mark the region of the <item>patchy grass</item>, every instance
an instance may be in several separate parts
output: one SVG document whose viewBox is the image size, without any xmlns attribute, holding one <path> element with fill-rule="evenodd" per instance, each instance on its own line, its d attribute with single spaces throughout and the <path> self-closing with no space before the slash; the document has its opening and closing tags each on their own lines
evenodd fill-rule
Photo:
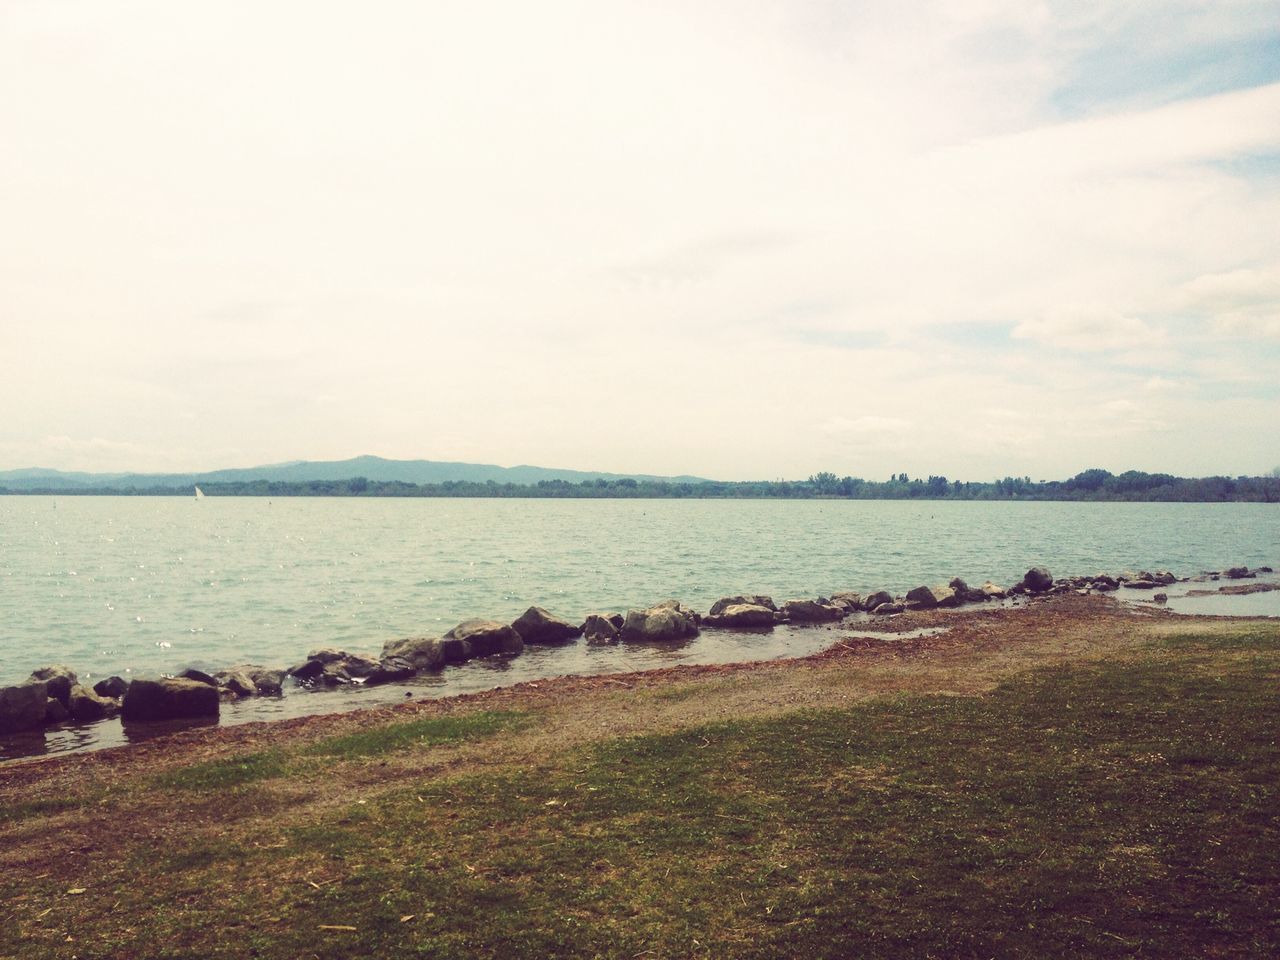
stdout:
<svg viewBox="0 0 1280 960">
<path fill-rule="evenodd" d="M 350 734 L 324 740 L 307 749 L 307 754 L 331 757 L 352 758 L 376 756 L 394 751 L 481 739 L 517 730 L 531 722 L 529 715 L 518 711 L 486 711 L 455 716 L 431 717 L 405 722 L 387 724 Z"/>
<path fill-rule="evenodd" d="M 287 768 L 284 750 L 273 749 L 182 767 L 156 775 L 153 780 L 156 786 L 171 789 L 204 791 L 216 791 L 285 775 Z"/>
<path fill-rule="evenodd" d="M 983 697 L 897 695 L 842 709 L 805 710 L 763 720 L 738 720 L 557 752 L 526 768 L 449 780 L 430 778 L 368 799 L 274 823 L 255 835 L 175 841 L 162 857 L 133 856 L 126 871 L 104 870 L 84 895 L 69 896 L 50 880 L 1 878 L 0 957 L 596 957 L 1270 957 L 1280 954 L 1280 697 L 1280 634 L 1263 628 L 1226 637 L 1179 637 L 1120 660 L 1020 674 Z M 415 731 L 364 741 L 344 736 L 312 748 L 338 762 L 506 728 L 501 713 L 460 727 L 400 724 Z"/>
</svg>

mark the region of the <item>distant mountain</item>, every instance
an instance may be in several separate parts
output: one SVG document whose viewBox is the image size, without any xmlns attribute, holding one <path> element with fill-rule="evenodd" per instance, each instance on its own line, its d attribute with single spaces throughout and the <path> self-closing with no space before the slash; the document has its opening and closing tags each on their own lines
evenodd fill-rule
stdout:
<svg viewBox="0 0 1280 960">
<path fill-rule="evenodd" d="M 96 488 L 133 489 L 188 486 L 203 483 L 269 481 L 297 482 L 347 480 L 360 477 L 373 481 L 397 481 L 419 484 L 437 484 L 449 481 L 506 483 L 530 485 L 545 480 L 563 480 L 569 482 L 602 479 L 662 480 L 679 483 L 702 483 L 704 479 L 690 476 L 662 477 L 649 475 L 590 472 L 523 465 L 508 467 L 494 465 L 422 460 L 393 460 L 367 455 L 339 461 L 298 461 L 254 467 L 181 474 L 107 473 L 66 472 L 42 468 L 32 468 L 0 471 L 0 487 L 14 491 L 45 490 L 70 492 Z"/>
</svg>

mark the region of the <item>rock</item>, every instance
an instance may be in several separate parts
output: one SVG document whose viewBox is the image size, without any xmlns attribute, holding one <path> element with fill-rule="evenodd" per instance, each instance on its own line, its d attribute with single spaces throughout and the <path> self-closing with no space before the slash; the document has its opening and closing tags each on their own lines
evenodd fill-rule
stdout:
<svg viewBox="0 0 1280 960">
<path fill-rule="evenodd" d="M 511 625 L 526 644 L 551 644 L 562 643 L 576 638 L 581 632 L 581 628 L 556 617 L 541 607 L 532 606 Z"/>
<path fill-rule="evenodd" d="M 125 720 L 149 721 L 201 717 L 218 717 L 221 701 L 215 686 L 195 680 L 179 678 L 164 678 L 156 680 L 133 680 L 123 702 L 123 712 Z"/>
<path fill-rule="evenodd" d="M 47 696 L 52 697 L 60 701 L 64 706 L 68 706 L 69 695 L 71 688 L 79 682 L 76 673 L 64 665 L 55 665 L 41 668 L 33 672 L 28 679 L 29 681 L 44 682 L 48 685 Z"/>
<path fill-rule="evenodd" d="M 214 676 L 194 668 L 188 668 L 177 674 L 177 678 L 190 680 L 217 687 L 218 683 Z"/>
<path fill-rule="evenodd" d="M 902 603 L 888 602 L 879 604 L 870 611 L 873 615 L 886 615 L 899 614 L 905 611 L 905 607 Z"/>
<path fill-rule="evenodd" d="M 780 611 L 789 622 L 796 623 L 809 623 L 832 622 L 840 620 L 845 616 L 845 611 L 841 608 L 819 598 L 818 600 L 810 600 L 798 599 L 784 602 Z"/>
<path fill-rule="evenodd" d="M 1226 570 L 1223 574 L 1229 579 L 1239 579 L 1252 577 L 1256 574 L 1252 574 L 1247 567 L 1242 566 L 1240 567 L 1233 567 Z"/>
<path fill-rule="evenodd" d="M 44 723 L 47 725 L 59 723 L 68 719 L 71 715 L 68 707 L 55 697 L 46 697 L 46 709 L 44 719 Z"/>
<path fill-rule="evenodd" d="M 1165 570 L 1159 570 L 1150 578 L 1156 583 L 1160 585 L 1170 585 L 1176 583 L 1178 578 L 1172 572 Z"/>
<path fill-rule="evenodd" d="M 617 630 L 621 631 L 622 628 L 625 622 L 625 616 L 620 613 L 611 613 L 606 615 L 606 619 L 610 621 Z"/>
<path fill-rule="evenodd" d="M 457 638 L 445 637 L 440 642 L 442 655 L 445 664 L 461 664 L 475 657 L 470 641 Z"/>
<path fill-rule="evenodd" d="M 1101 574 L 1092 578 L 1089 583 L 1091 589 L 1101 592 L 1111 592 L 1117 590 L 1121 584 L 1114 578 L 1105 574 Z"/>
<path fill-rule="evenodd" d="M 619 629 L 608 615 L 592 614 L 586 618 L 582 628 L 582 632 L 589 643 L 608 643 L 616 641 L 619 636 Z"/>
<path fill-rule="evenodd" d="M 435 671 L 443 668 L 446 662 L 443 642 L 439 638 L 427 637 L 412 637 L 388 641 L 384 645 L 382 651 L 382 661 L 393 658 L 404 659 L 418 671 Z"/>
<path fill-rule="evenodd" d="M 401 657 L 387 657 L 380 661 L 376 669 L 368 675 L 365 681 L 370 686 L 399 681 L 412 678 L 418 671 L 409 660 Z"/>
<path fill-rule="evenodd" d="M 732 604 L 722 608 L 719 613 L 705 617 L 702 625 L 711 628 L 761 628 L 772 629 L 775 623 L 775 611 L 761 605 L 751 604 Z"/>
<path fill-rule="evenodd" d="M 995 600 L 1004 599 L 1007 595 L 1005 590 L 997 585 L 990 581 L 986 581 L 979 590 L 987 600 Z"/>
<path fill-rule="evenodd" d="M 1273 568 L 1269 566 L 1261 566 L 1257 568 L 1257 572 L 1269 574 L 1274 572 Z"/>
<path fill-rule="evenodd" d="M 15 732 L 41 727 L 45 721 L 49 696 L 47 682 L 40 680 L 29 680 L 21 684 L 0 689 L 0 734 Z"/>
<path fill-rule="evenodd" d="M 894 599 L 893 595 L 886 591 L 881 590 L 873 593 L 864 599 L 862 609 L 868 611 L 872 611 L 881 604 L 888 603 L 892 603 Z"/>
<path fill-rule="evenodd" d="M 118 676 L 111 676 L 94 684 L 94 692 L 103 697 L 119 699 L 124 696 L 128 688 L 128 682 Z"/>
<path fill-rule="evenodd" d="M 282 687 L 286 674 L 284 670 L 268 668 L 251 665 L 243 665 L 234 669 L 247 674 L 253 682 L 260 696 L 278 696 L 282 694 Z"/>
<path fill-rule="evenodd" d="M 1136 579 L 1134 580 L 1128 580 L 1123 583 L 1123 587 L 1130 589 L 1152 589 L 1157 585 L 1154 581 L 1147 579 Z"/>
<path fill-rule="evenodd" d="M 323 665 L 319 680 L 328 686 L 341 686 L 365 680 L 379 670 L 379 661 L 359 654 L 344 654 L 340 657 L 331 659 Z"/>
<path fill-rule="evenodd" d="M 1034 593 L 1040 593 L 1048 591 L 1053 585 L 1053 578 L 1047 569 L 1043 567 L 1034 567 L 1027 571 L 1022 581 L 1022 585 L 1027 592 Z"/>
<path fill-rule="evenodd" d="M 92 690 L 82 685 L 76 685 L 71 690 L 69 707 L 71 715 L 79 722 L 90 722 L 100 720 L 112 715 L 119 711 L 120 707 L 119 703 L 113 699 L 102 697 Z"/>
<path fill-rule="evenodd" d="M 949 586 L 954 592 L 958 603 L 982 602 L 990 598 L 982 589 L 970 587 L 963 578 L 957 577 L 950 581 Z"/>
<path fill-rule="evenodd" d="M 1168 599 L 1168 595 L 1165 593 L 1157 593 L 1152 597 L 1153 601 L 1159 604 L 1167 603 Z"/>
<path fill-rule="evenodd" d="M 513 627 L 496 621 L 480 619 L 471 619 L 457 625 L 445 635 L 445 639 L 466 640 L 470 645 L 472 655 L 476 657 L 495 655 L 515 656 L 523 652 L 524 642 L 520 635 Z"/>
<path fill-rule="evenodd" d="M 627 613 L 620 634 L 622 640 L 628 642 L 672 642 L 687 639 L 697 635 L 699 631 L 697 621 L 690 611 L 685 611 L 677 601 L 672 600 L 644 610 L 632 610 Z"/>
<path fill-rule="evenodd" d="M 854 609 L 861 609 L 863 600 L 859 593 L 852 591 L 837 591 L 831 595 L 830 599 L 835 603 L 844 604 L 851 604 Z"/>
<path fill-rule="evenodd" d="M 235 698 L 244 698 L 258 695 L 258 687 L 253 677 L 243 670 L 233 669 L 216 672 L 214 676 L 220 688 L 227 691 Z"/>
<path fill-rule="evenodd" d="M 906 599 L 908 609 L 932 609 L 936 607 L 953 607 L 959 605 L 960 600 L 955 591 L 949 586 L 919 586 L 907 592 Z"/>
<path fill-rule="evenodd" d="M 739 595 L 735 596 L 722 598 L 713 603 L 709 611 L 709 616 L 720 616 L 729 606 L 740 605 L 746 605 L 763 607 L 771 611 L 778 610 L 771 597 L 760 595 Z"/>
</svg>

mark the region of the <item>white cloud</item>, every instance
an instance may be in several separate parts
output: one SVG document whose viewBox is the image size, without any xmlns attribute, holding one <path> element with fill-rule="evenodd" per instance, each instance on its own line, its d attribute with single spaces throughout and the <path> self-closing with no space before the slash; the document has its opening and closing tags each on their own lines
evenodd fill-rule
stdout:
<svg viewBox="0 0 1280 960">
<path fill-rule="evenodd" d="M 1153 328 L 1139 318 L 1125 316 L 1097 307 L 1068 307 L 1054 310 L 1044 317 L 1018 324 L 1012 332 L 1015 337 L 1039 342 L 1055 347 L 1089 352 L 1124 350 L 1156 345 L 1163 341 L 1164 331 Z"/>
</svg>

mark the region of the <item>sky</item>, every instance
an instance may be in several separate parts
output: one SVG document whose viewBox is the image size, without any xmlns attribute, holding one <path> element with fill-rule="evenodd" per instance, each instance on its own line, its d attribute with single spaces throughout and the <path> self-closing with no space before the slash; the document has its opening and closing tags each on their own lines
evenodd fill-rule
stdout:
<svg viewBox="0 0 1280 960">
<path fill-rule="evenodd" d="M 899 472 L 978 481 L 1008 475 L 1054 480 L 1093 466 L 1199 475 L 1265 473 L 1280 465 L 1280 2 L 949 0 L 871 4 L 854 0 L 343 2 L 316 0 L 0 0 L 0 468 L 183 471 L 361 454 L 734 479 L 799 479 L 821 470 L 878 480 Z"/>
</svg>

